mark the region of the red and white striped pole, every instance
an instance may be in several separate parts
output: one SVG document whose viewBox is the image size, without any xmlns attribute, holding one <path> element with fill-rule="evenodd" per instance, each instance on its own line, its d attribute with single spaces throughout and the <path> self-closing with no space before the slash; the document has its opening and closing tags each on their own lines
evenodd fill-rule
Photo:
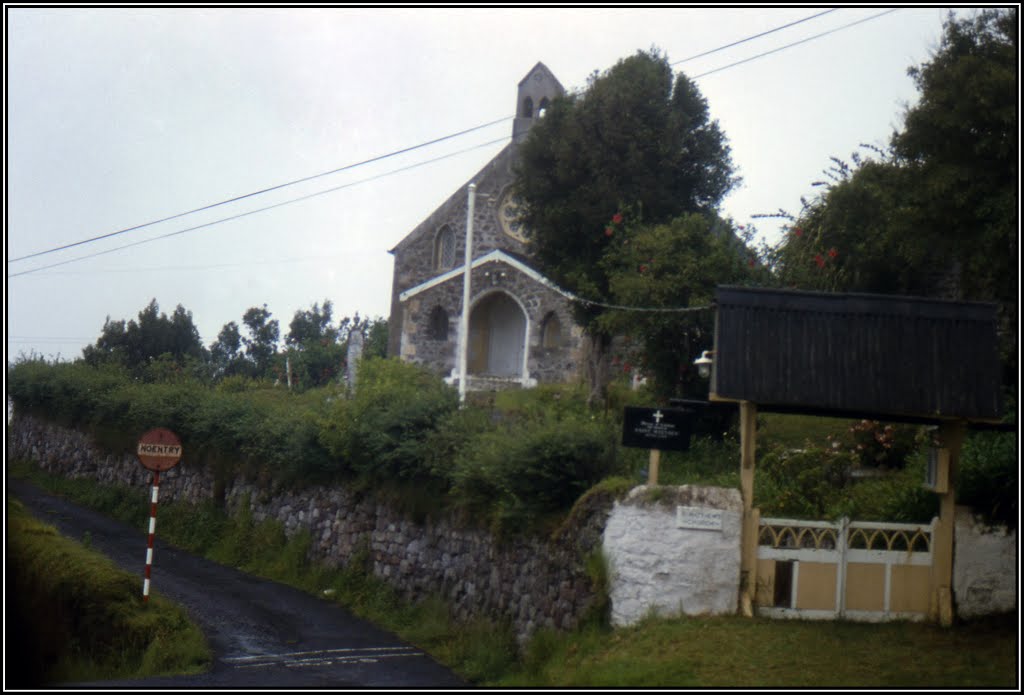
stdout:
<svg viewBox="0 0 1024 695">
<path fill-rule="evenodd" d="M 148 603 L 150 586 L 156 521 L 156 514 L 159 486 L 159 471 L 154 471 L 153 476 L 151 502 L 151 508 L 145 570 L 143 588 L 143 602 Z"/>
<path fill-rule="evenodd" d="M 141 436 L 138 444 L 137 455 L 141 464 L 153 472 L 150 521 L 147 553 L 143 589 L 143 603 L 148 602 L 153 554 L 159 484 L 159 473 L 174 467 L 181 460 L 182 448 L 180 440 L 176 434 L 165 428 L 155 428 L 148 431 Z"/>
</svg>

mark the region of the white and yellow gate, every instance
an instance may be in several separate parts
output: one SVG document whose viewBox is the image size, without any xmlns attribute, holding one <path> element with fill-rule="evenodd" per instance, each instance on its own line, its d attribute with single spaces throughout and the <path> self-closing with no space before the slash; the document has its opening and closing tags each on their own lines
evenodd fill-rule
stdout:
<svg viewBox="0 0 1024 695">
<path fill-rule="evenodd" d="M 862 621 L 925 620 L 929 614 L 934 535 L 938 519 L 927 525 L 874 522 L 852 522 L 844 518 L 837 522 L 761 519 L 758 532 L 756 602 L 758 614 L 767 616 L 830 619 L 843 618 Z"/>
</svg>

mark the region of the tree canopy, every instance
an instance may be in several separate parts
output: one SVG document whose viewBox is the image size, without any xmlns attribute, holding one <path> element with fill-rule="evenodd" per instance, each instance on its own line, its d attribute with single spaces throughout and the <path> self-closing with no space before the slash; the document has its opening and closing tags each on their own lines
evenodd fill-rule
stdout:
<svg viewBox="0 0 1024 695">
<path fill-rule="evenodd" d="M 666 57 L 653 50 L 627 57 L 602 74 L 593 73 L 585 91 L 556 98 L 521 146 L 514 184 L 523 204 L 521 220 L 529 234 L 531 250 L 542 270 L 564 287 L 594 301 L 607 301 L 609 281 L 601 260 L 613 246 L 604 229 L 614 214 L 630 210 L 645 223 L 659 225 L 683 213 L 707 213 L 715 210 L 722 198 L 737 182 L 726 139 L 716 122 L 710 119 L 707 104 L 697 88 L 684 74 L 675 77 Z M 591 329 L 596 314 L 579 306 L 582 321 Z"/>
<path fill-rule="evenodd" d="M 618 273 L 636 274 L 636 267 L 623 268 L 623 236 L 616 237 L 614 225 L 629 217 L 634 234 L 640 225 L 665 225 L 684 214 L 715 218 L 719 203 L 738 181 L 724 133 L 710 117 L 707 103 L 694 83 L 683 74 L 675 75 L 666 57 L 655 50 L 624 58 L 606 72 L 592 74 L 584 91 L 555 99 L 520 147 L 514 185 L 522 204 L 521 221 L 527 231 L 531 252 L 543 273 L 588 302 L 574 302 L 574 310 L 588 337 L 587 370 L 592 389 L 591 401 L 604 397 L 612 323 L 602 319 L 610 302 L 623 290 L 612 290 Z M 664 238 L 655 252 L 671 252 L 677 261 L 678 245 Z M 683 226 L 668 225 L 671 234 L 682 231 Z"/>
<path fill-rule="evenodd" d="M 138 315 L 137 320 L 126 320 L 112 321 L 108 315 L 97 342 L 83 349 L 83 360 L 94 366 L 105 363 L 115 363 L 137 372 L 166 354 L 174 364 L 182 365 L 189 359 L 204 360 L 204 350 L 198 330 L 193 323 L 192 314 L 179 304 L 170 318 L 160 311 L 157 301 L 153 299 Z"/>
<path fill-rule="evenodd" d="M 921 93 L 918 103 L 906 110 L 903 128 L 894 133 L 887 149 L 876 149 L 864 159 L 855 154 L 852 166 L 835 158 L 825 190 L 805 206 L 775 253 L 781 283 L 809 289 L 907 294 L 999 302 L 1001 310 L 1006 383 L 1015 382 L 1018 291 L 1018 175 L 1017 50 L 1017 10 L 987 9 L 963 20 L 948 16 L 939 48 L 928 62 L 909 69 Z"/>
</svg>

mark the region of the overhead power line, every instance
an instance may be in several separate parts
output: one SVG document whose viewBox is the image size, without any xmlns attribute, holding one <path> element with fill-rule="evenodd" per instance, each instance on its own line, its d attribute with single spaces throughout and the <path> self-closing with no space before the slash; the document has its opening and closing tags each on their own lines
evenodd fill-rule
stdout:
<svg viewBox="0 0 1024 695">
<path fill-rule="evenodd" d="M 700 74 L 690 78 L 696 79 L 722 71 L 784 50 L 822 37 L 839 31 L 871 20 L 876 19 L 896 11 L 901 8 L 894 8 L 884 12 L 846 24 L 830 30 L 780 47 Z"/>
<path fill-rule="evenodd" d="M 514 116 L 508 116 L 416 145 L 324 172 L 280 184 L 142 224 L 8 260 L 9 263 L 25 260 L 109 238 L 263 194 L 379 161 L 464 135 L 509 120 Z M 502 138 L 478 146 L 416 164 L 373 177 L 239 214 L 145 240 L 65 261 L 13 274 L 8 274 L 8 278 L 21 276 L 102 255 L 157 240 L 193 231 L 297 202 L 435 162 L 507 139 Z M 769 51 L 690 77 L 696 79 L 728 69 L 758 59 L 894 12 L 898 7 L 869 17 L 864 18 Z M 838 8 L 833 8 L 672 63 L 676 65 L 724 50 L 828 14 Z"/>
<path fill-rule="evenodd" d="M 108 238 L 193 214 L 259 195 L 288 187 L 379 161 L 416 150 L 470 133 L 510 119 L 511 115 L 499 119 L 409 147 L 321 173 L 305 177 L 200 207 L 191 210 L 98 236 L 8 260 L 8 264 L 52 253 Z"/>
<path fill-rule="evenodd" d="M 508 140 L 507 136 L 452 153 L 370 177 L 270 205 L 169 233 L 87 255 L 16 273 L 9 273 L 7 278 L 13 278 L 111 253 L 136 246 L 206 228 L 214 225 L 282 207 L 399 173 L 447 159 L 467 152 L 496 144 Z"/>
<path fill-rule="evenodd" d="M 756 39 L 814 19 L 833 12 L 839 8 L 833 8 L 804 18 L 757 34 L 689 57 L 683 59 L 670 64 L 677 65 L 721 51 Z"/>
</svg>

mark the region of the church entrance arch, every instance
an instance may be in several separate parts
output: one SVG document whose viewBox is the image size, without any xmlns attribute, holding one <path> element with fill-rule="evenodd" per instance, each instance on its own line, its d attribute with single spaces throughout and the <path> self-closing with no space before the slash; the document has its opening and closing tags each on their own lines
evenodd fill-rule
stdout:
<svg viewBox="0 0 1024 695">
<path fill-rule="evenodd" d="M 470 375 L 512 378 L 522 378 L 526 351 L 527 327 L 527 316 L 519 303 L 505 291 L 496 291 L 479 298 L 472 308 L 469 321 L 468 370 Z"/>
</svg>

